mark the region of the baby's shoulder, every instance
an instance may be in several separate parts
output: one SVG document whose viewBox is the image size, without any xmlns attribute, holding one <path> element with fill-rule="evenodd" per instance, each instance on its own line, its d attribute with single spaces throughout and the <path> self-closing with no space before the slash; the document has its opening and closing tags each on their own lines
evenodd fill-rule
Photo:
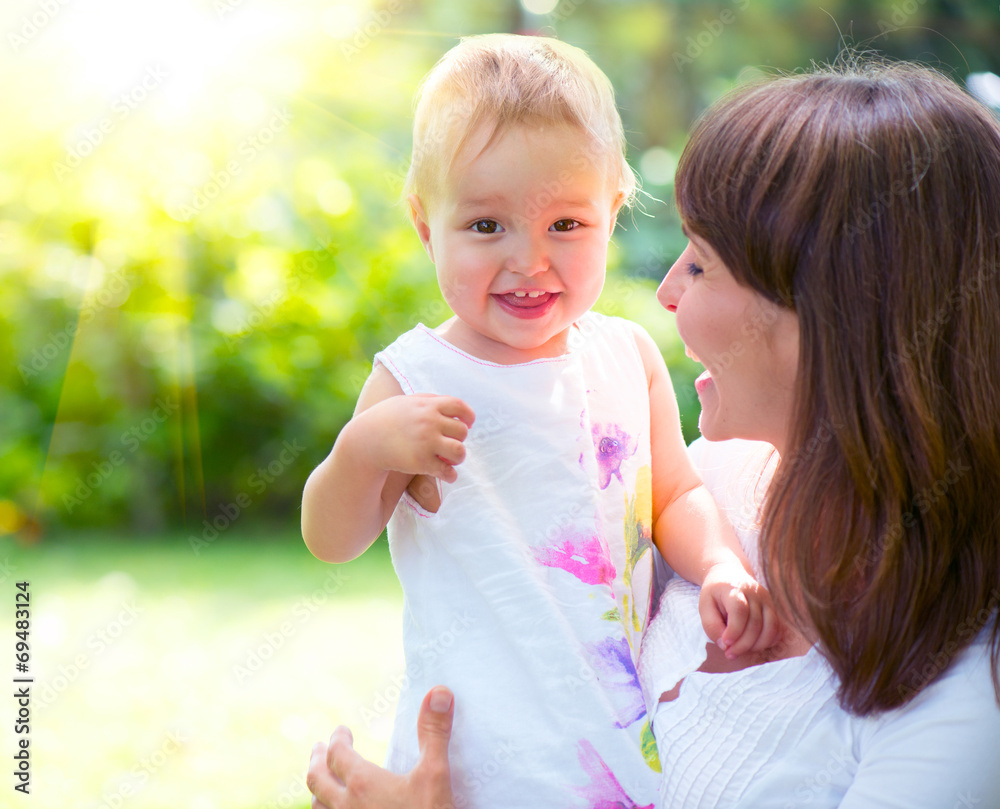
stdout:
<svg viewBox="0 0 1000 809">
<path fill-rule="evenodd" d="M 356 404 L 355 415 L 393 396 L 402 395 L 404 392 L 399 382 L 384 364 L 376 363 L 362 387 Z"/>
</svg>

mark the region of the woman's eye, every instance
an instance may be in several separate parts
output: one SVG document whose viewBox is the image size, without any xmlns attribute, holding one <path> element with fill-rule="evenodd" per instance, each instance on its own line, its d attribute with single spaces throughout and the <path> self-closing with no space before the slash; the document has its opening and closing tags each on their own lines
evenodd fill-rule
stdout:
<svg viewBox="0 0 1000 809">
<path fill-rule="evenodd" d="M 487 219 L 481 219 L 473 223 L 471 227 L 475 232 L 485 234 L 493 234 L 499 232 L 501 229 L 499 225 L 495 220 Z"/>
<path fill-rule="evenodd" d="M 558 232 L 567 232 L 572 230 L 579 226 L 579 222 L 571 219 L 561 219 L 553 223 L 551 229 Z"/>
<path fill-rule="evenodd" d="M 691 262 L 687 267 L 689 275 L 694 276 L 703 274 L 703 269 L 698 264 Z"/>
</svg>

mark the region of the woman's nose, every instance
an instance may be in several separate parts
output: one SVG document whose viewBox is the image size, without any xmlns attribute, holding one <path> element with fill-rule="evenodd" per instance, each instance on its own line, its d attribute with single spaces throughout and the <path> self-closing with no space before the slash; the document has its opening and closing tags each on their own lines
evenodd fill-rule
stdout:
<svg viewBox="0 0 1000 809">
<path fill-rule="evenodd" d="M 670 312 L 674 312 L 686 286 L 686 281 L 689 277 L 684 268 L 685 263 L 689 263 L 687 255 L 689 247 L 681 254 L 668 271 L 657 290 L 656 297 L 660 304 Z"/>
</svg>

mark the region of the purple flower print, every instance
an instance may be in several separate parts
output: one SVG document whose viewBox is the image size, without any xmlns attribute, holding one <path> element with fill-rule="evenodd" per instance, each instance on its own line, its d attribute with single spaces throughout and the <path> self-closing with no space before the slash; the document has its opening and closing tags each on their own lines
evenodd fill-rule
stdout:
<svg viewBox="0 0 1000 809">
<path fill-rule="evenodd" d="M 627 727 L 645 715 L 645 706 L 630 648 L 628 638 L 611 636 L 596 644 L 587 644 L 589 661 L 603 688 L 616 706 L 619 727 Z"/>
<path fill-rule="evenodd" d="M 584 739 L 578 742 L 577 748 L 580 764 L 590 778 L 588 786 L 576 788 L 577 793 L 585 799 L 590 809 L 655 809 L 654 804 L 639 806 L 625 791 L 613 773 L 588 740 Z"/>
<path fill-rule="evenodd" d="M 607 489 L 613 475 L 624 485 L 621 473 L 621 464 L 636 453 L 637 445 L 637 440 L 629 435 L 617 425 L 612 424 L 606 425 L 594 424 L 592 428 L 592 434 L 595 450 L 601 489 Z"/>
</svg>

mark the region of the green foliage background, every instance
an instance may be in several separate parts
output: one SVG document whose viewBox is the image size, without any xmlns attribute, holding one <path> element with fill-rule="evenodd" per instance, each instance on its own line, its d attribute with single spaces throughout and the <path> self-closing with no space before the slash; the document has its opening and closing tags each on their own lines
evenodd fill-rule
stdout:
<svg viewBox="0 0 1000 809">
<path fill-rule="evenodd" d="M 748 70 L 792 70 L 835 57 L 844 42 L 938 65 L 962 79 L 968 72 L 998 69 L 998 6 L 987 2 L 827 2 L 821 5 L 773 0 L 686 2 L 563 0 L 547 15 L 532 14 L 516 3 L 361 2 L 212 0 L 149 4 L 94 0 L 67 5 L 20 2 L 3 12 L 0 97 L 6 117 L 0 144 L 0 357 L 0 531 L 25 535 L 90 526 L 125 529 L 133 536 L 172 527 L 200 536 L 242 504 L 239 520 L 294 522 L 302 482 L 349 417 L 372 354 L 419 320 L 434 325 L 448 316 L 427 261 L 397 202 L 408 159 L 410 100 L 422 74 L 462 35 L 507 29 L 555 35 L 588 50 L 616 85 L 634 162 L 648 195 L 617 232 L 602 310 L 636 317 L 657 336 L 673 371 L 688 438 L 696 434 L 697 404 L 689 386 L 696 369 L 681 355 L 669 318 L 656 308 L 651 292 L 684 244 L 671 209 L 670 171 L 693 117 Z"/>
</svg>

